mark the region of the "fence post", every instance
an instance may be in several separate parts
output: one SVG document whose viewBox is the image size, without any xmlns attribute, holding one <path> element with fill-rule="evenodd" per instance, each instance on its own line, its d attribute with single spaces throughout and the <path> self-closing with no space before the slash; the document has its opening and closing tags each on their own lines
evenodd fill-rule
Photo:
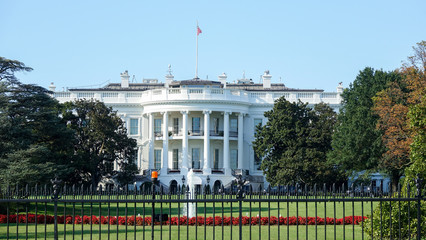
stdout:
<svg viewBox="0 0 426 240">
<path fill-rule="evenodd" d="M 239 239 L 242 240 L 242 204 L 244 196 L 243 190 L 243 186 L 245 182 L 246 181 L 242 179 L 242 175 L 238 175 L 236 180 L 235 181 L 236 185 L 237 184 L 238 189 L 237 196 L 239 204 Z M 232 220 L 232 215 L 231 218 Z M 232 222 L 231 223 L 232 225 Z"/>
<path fill-rule="evenodd" d="M 417 177 L 415 180 L 417 191 L 417 239 L 420 240 L 421 238 L 421 208 L 422 190 L 421 192 L 422 184 L 423 180 L 419 178 L 418 174 Z"/>
<path fill-rule="evenodd" d="M 155 186 L 157 182 L 158 176 L 158 175 L 157 171 L 153 171 L 151 172 L 152 188 L 152 205 L 151 222 L 151 239 L 154 239 L 154 234 L 155 216 L 155 199 L 156 195 L 155 190 L 156 192 Z"/>
<path fill-rule="evenodd" d="M 58 223 L 57 218 L 58 216 L 57 211 L 59 195 L 59 185 L 63 182 L 56 177 L 58 176 L 55 176 L 55 179 L 52 179 L 51 182 L 53 185 L 53 193 L 51 197 L 52 201 L 53 199 L 54 207 L 54 239 L 57 240 L 58 240 Z"/>
</svg>

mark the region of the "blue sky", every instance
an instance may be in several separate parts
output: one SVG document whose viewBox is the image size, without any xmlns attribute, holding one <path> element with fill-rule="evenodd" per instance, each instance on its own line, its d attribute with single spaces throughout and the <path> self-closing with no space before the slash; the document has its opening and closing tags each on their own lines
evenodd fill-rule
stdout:
<svg viewBox="0 0 426 240">
<path fill-rule="evenodd" d="M 255 82 L 259 82 L 260 76 L 265 70 L 270 70 L 274 82 L 283 82 L 287 87 L 332 90 L 342 81 L 345 87 L 354 80 L 359 71 L 368 66 L 378 69 L 395 70 L 412 52 L 412 46 L 426 38 L 426 1 L 359 0 L 354 1 L 136 1 L 48 1 L 0 0 L 0 56 L 21 61 L 34 68 L 33 72 L 18 75 L 21 81 L 48 87 L 52 81 L 59 89 L 70 87 L 98 86 L 107 82 L 120 82 L 119 74 L 125 70 L 136 77 L 138 83 L 144 78 L 156 78 L 163 81 L 170 63 L 176 80 L 192 79 L 195 73 L 196 20 L 203 32 L 199 38 L 199 77 L 205 79 L 216 80 L 218 75 L 225 72 L 231 82 L 242 77 L 243 73 Z"/>
</svg>

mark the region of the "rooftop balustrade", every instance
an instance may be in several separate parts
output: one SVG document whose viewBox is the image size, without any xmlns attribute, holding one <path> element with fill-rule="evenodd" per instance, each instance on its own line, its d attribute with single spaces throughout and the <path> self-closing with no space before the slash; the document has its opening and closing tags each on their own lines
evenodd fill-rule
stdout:
<svg viewBox="0 0 426 240">
<path fill-rule="evenodd" d="M 273 104 L 275 100 L 283 96 L 290 101 L 296 101 L 299 99 L 303 102 L 307 102 L 314 104 L 322 102 L 330 104 L 340 104 L 341 100 L 339 93 L 335 92 L 284 91 L 280 92 L 274 91 L 250 91 L 231 89 L 190 88 L 186 88 L 172 89 L 165 88 L 161 89 L 147 90 L 142 92 L 110 91 L 105 92 L 101 91 L 78 91 L 56 92 L 52 95 L 61 102 L 71 101 L 77 99 L 95 99 L 107 103 L 124 103 L 147 104 L 159 102 L 170 101 L 203 100 L 228 101 L 255 104 Z"/>
</svg>

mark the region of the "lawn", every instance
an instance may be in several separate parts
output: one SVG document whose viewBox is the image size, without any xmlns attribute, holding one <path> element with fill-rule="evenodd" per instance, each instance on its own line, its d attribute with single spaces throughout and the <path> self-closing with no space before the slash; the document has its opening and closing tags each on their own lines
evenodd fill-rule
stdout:
<svg viewBox="0 0 426 240">
<path fill-rule="evenodd" d="M 288 202 L 242 202 L 242 216 L 260 216 L 264 217 L 273 216 L 303 216 L 336 217 L 369 215 L 378 202 L 364 202 Z M 243 226 L 243 239 L 259 239 L 259 235 L 263 239 L 314 239 L 317 231 L 318 239 L 324 239 L 326 234 L 327 239 L 342 239 L 353 239 L 360 239 L 362 235 L 362 228 L 357 225 L 335 226 L 331 225 L 314 227 L 316 226 L 269 226 L 258 226 Z M 102 201 L 109 198 L 113 199 L 134 200 L 134 196 L 92 196 L 92 199 L 101 201 L 89 203 L 73 202 L 74 196 L 63 198 L 71 202 L 58 202 L 58 215 L 133 216 L 131 215 L 151 216 L 152 204 L 140 202 L 134 203 L 107 203 Z M 206 233 L 206 239 L 222 239 L 222 232 L 225 239 L 238 238 L 238 226 L 225 226 L 223 232 L 221 227 L 207 226 L 204 232 L 204 226 L 189 226 L 189 233 L 185 226 L 155 226 L 154 235 L 155 239 L 178 239 L 203 239 Z M 108 238 L 108 225 L 74 225 L 74 235 L 72 224 L 64 225 L 59 224 L 59 239 L 64 239 L 64 232 L 66 232 L 65 239 L 72 239 L 73 234 L 76 239 L 90 239 L 91 231 L 94 239 L 122 239 L 126 238 L 126 226 L 114 225 L 109 226 L 110 234 Z M 238 202 L 210 202 L 204 203 L 197 203 L 198 216 L 238 216 Z M 173 203 L 155 203 L 155 213 L 171 214 L 171 216 L 182 216 L 184 203 L 171 202 Z M 19 205 L 20 214 L 26 212 L 53 215 L 53 203 L 33 203 L 26 205 Z M 145 239 L 151 239 L 151 226 L 127 226 L 127 235 L 129 239 L 142 239 L 145 233 Z M 28 233 L 28 239 L 35 239 L 35 224 L 29 224 L 27 233 L 25 224 L 20 223 L 18 227 L 18 239 L 25 239 Z M 45 227 L 42 223 L 37 225 L 37 238 L 44 239 Z M 5 224 L 0 224 L 0 239 L 6 239 L 7 229 Z M 53 239 L 53 223 L 46 226 L 47 239 Z M 16 224 L 11 224 L 9 231 L 9 238 L 16 239 Z M 137 196 L 136 199 L 148 201 L 151 197 Z M 88 201 L 91 196 L 84 196 Z M 82 197 L 75 197 L 76 201 Z M 163 200 L 169 197 L 163 196 Z"/>
<path fill-rule="evenodd" d="M 354 215 L 359 216 L 363 215 L 365 216 L 371 214 L 371 202 L 320 202 L 316 203 L 312 202 L 289 202 L 291 203 L 283 202 L 279 203 L 275 202 L 252 202 L 243 202 L 242 207 L 242 212 L 243 216 L 253 216 L 295 216 L 304 216 L 335 217 L 340 218 L 344 216 L 350 216 Z M 109 216 L 142 215 L 151 216 L 152 203 L 107 203 L 103 202 L 83 203 L 68 203 L 60 202 L 58 205 L 58 215 L 96 215 Z M 238 216 L 239 206 L 237 202 L 232 203 L 228 202 L 223 203 L 219 202 L 214 203 L 210 202 L 206 203 L 197 203 L 197 208 L 198 215 L 204 216 L 204 212 L 208 216 L 221 216 L 222 212 L 226 216 Z M 156 213 L 171 214 L 171 216 L 182 216 L 183 207 L 187 203 L 155 203 L 155 209 Z M 29 206 L 19 206 L 21 212 L 27 209 L 31 213 L 35 213 L 36 209 L 39 214 L 44 214 L 53 215 L 53 203 L 31 203 Z M 133 196 L 127 196 L 127 199 L 133 200 Z M 120 196 L 119 199 L 125 199 L 125 196 Z M 66 200 L 72 200 L 72 197 L 67 197 Z M 373 202 L 373 210 L 377 203 Z M 164 201 L 169 196 L 163 196 Z M 140 200 L 147 200 L 149 199 L 136 198 Z M 102 197 L 99 199 L 105 199 L 108 197 Z M 97 200 L 96 196 L 92 199 Z M 110 199 L 116 199 L 114 196 Z M 86 196 L 85 199 L 90 199 Z"/>
<path fill-rule="evenodd" d="M 303 226 L 291 226 L 287 228 L 287 226 L 270 226 L 270 232 L 268 226 L 251 226 L 243 226 L 242 231 L 242 239 L 281 239 L 314 239 L 317 232 L 317 239 L 335 239 L 335 234 L 337 239 L 361 239 L 363 233 L 361 226 L 336 226 L 336 230 L 333 226 L 318 226 L 317 231 L 314 226 Z M 189 233 L 185 226 L 171 226 L 170 231 L 168 226 L 163 226 L 161 230 L 159 225 L 154 228 L 154 239 L 204 239 L 204 235 L 208 239 L 222 239 L 222 234 L 224 239 L 238 239 L 239 230 L 237 225 L 232 227 L 228 226 L 223 228 L 217 227 L 207 226 L 204 232 L 204 226 L 189 226 Z M 73 225 L 62 225 L 58 225 L 59 239 L 93 239 L 122 239 L 126 239 L 126 226 L 113 225 L 108 231 L 108 225 L 76 225 L 73 232 Z M 9 229 L 9 239 L 27 239 L 35 239 L 35 224 L 28 225 L 28 234 L 24 223 L 18 227 L 18 237 L 16 234 L 17 226 L 12 224 Z M 146 225 L 144 229 L 142 226 L 127 226 L 127 239 L 145 239 L 151 239 L 151 227 Z M 46 230 L 44 225 L 37 225 L 37 238 L 44 239 L 45 233 L 48 239 L 53 239 L 53 225 L 47 225 Z M 7 239 L 7 228 L 5 224 L 0 224 L 0 239 Z M 66 236 L 63 235 L 66 231 Z"/>
</svg>

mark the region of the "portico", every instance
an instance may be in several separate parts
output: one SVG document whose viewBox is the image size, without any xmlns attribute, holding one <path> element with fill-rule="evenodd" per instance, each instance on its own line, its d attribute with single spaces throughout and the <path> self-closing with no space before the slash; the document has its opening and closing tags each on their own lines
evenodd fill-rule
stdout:
<svg viewBox="0 0 426 240">
<path fill-rule="evenodd" d="M 247 114 L 243 112 L 234 112 L 226 111 L 187 109 L 178 111 L 171 109 L 167 110 L 147 113 L 148 119 L 149 167 L 151 170 L 160 170 L 161 176 L 179 174 L 186 174 L 191 171 L 197 174 L 216 174 L 231 175 L 235 168 L 242 169 L 251 165 L 243 163 L 244 155 L 244 118 Z M 158 164 L 158 151 L 161 151 L 161 164 Z M 237 124 L 232 130 L 230 121 L 233 125 Z M 215 141 L 211 145 L 211 139 Z M 218 149 L 218 141 L 221 145 Z M 161 125 L 161 130 L 157 128 Z"/>
</svg>

